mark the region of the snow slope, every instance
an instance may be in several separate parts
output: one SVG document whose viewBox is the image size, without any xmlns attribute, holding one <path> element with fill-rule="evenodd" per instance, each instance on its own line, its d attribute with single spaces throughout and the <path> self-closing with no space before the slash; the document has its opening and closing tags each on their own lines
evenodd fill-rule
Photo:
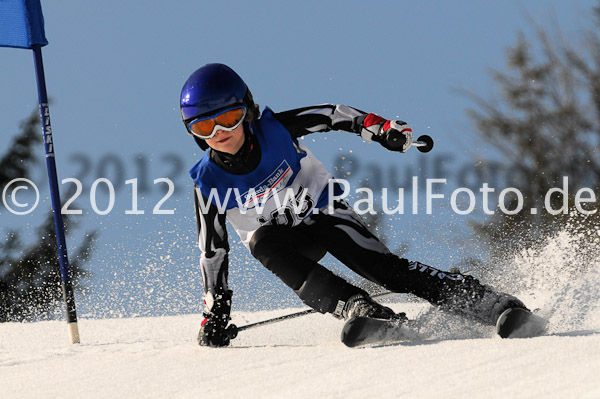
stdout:
<svg viewBox="0 0 600 399">
<path fill-rule="evenodd" d="M 502 276 L 505 280 L 518 282 L 509 292 L 520 293 L 526 304 L 550 319 L 549 331 L 545 336 L 528 339 L 503 340 L 493 336 L 492 328 L 479 326 L 436 311 L 427 304 L 400 299 L 389 306 L 421 321 L 422 331 L 429 338 L 419 343 L 400 343 L 370 348 L 348 349 L 338 341 L 342 322 L 328 315 L 315 314 L 241 332 L 228 348 L 211 349 L 197 346 L 195 338 L 201 317 L 197 315 L 79 320 L 82 344 L 68 345 L 66 324 L 59 321 L 0 324 L 0 398 L 345 398 L 577 398 L 600 399 L 600 266 L 596 259 L 587 259 L 581 254 L 592 253 L 579 245 L 586 238 L 564 233 L 556 237 L 544 247 L 522 253 L 513 262 L 513 271 Z M 233 322 L 240 325 L 288 313 L 298 309 L 283 309 L 278 311 L 233 312 Z M 583 264 L 589 266 L 584 270 L 575 266 Z"/>
<path fill-rule="evenodd" d="M 56 321 L 23 324 L 11 323 L 0 325 L 0 384 L 3 398 L 129 398 L 133 397 L 198 398 L 364 398 L 600 398 L 600 328 L 552 332 L 547 336 L 529 339 L 504 340 L 491 337 L 491 328 L 475 327 L 426 310 L 429 305 L 410 303 L 395 303 L 392 307 L 406 309 L 411 317 L 419 313 L 431 318 L 431 340 L 418 343 L 403 343 L 371 348 L 349 349 L 338 341 L 342 322 L 327 315 L 316 314 L 242 332 L 228 348 L 215 349 L 198 347 L 195 338 L 200 319 L 197 315 L 149 318 L 80 320 L 82 344 L 68 345 L 65 323 Z M 239 325 L 291 311 L 236 313 L 233 318 Z M 446 330 L 435 332 L 443 323 L 451 326 Z"/>
</svg>

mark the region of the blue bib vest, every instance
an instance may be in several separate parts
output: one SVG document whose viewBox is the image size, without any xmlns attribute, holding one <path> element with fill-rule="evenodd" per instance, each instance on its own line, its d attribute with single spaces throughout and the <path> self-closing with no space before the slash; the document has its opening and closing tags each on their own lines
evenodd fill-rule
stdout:
<svg viewBox="0 0 600 399">
<path fill-rule="evenodd" d="M 208 152 L 190 171 L 190 175 L 204 196 L 222 212 L 224 212 L 240 236 L 246 247 L 254 232 L 262 225 L 275 224 L 296 225 L 313 212 L 327 205 L 329 196 L 328 183 L 333 177 L 305 146 L 293 139 L 285 127 L 275 119 L 271 110 L 267 107 L 258 121 L 250 124 L 251 133 L 257 137 L 261 151 L 261 158 L 257 167 L 251 172 L 241 175 L 230 174 L 211 160 Z M 339 195 L 339 188 L 336 184 L 332 191 Z"/>
</svg>

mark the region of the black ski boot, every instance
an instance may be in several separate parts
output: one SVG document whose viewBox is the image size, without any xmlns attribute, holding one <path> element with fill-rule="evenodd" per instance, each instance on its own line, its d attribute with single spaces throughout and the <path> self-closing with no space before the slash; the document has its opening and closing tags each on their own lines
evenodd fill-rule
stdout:
<svg viewBox="0 0 600 399">
<path fill-rule="evenodd" d="M 527 309 L 523 303 L 514 296 L 493 290 L 491 287 L 481 284 L 474 278 L 467 276 L 465 280 L 466 286 L 464 291 L 460 295 L 456 295 L 443 304 L 442 307 L 454 312 L 475 318 L 488 325 L 495 325 L 502 313 L 508 309 L 515 308 Z"/>
<path fill-rule="evenodd" d="M 399 319 L 403 319 L 406 317 L 404 313 L 397 314 L 391 309 L 376 302 L 367 295 L 361 294 L 356 294 L 347 300 L 341 315 L 346 321 L 353 317 L 366 317 L 390 320 Z"/>
</svg>

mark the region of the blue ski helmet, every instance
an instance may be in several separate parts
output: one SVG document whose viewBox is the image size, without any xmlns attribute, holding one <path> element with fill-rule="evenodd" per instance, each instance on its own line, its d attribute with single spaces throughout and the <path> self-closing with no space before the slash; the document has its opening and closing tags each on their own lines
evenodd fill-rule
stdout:
<svg viewBox="0 0 600 399">
<path fill-rule="evenodd" d="M 246 120 L 252 120 L 258 117 L 258 106 L 254 103 L 251 92 L 241 77 L 233 69 L 223 64 L 214 63 L 205 65 L 193 72 L 183 86 L 180 98 L 180 106 L 183 122 L 186 123 L 195 118 L 215 114 L 220 110 L 237 105 L 245 105 L 247 109 Z M 193 136 L 197 144 L 204 150 L 209 147 L 203 139 Z"/>
</svg>

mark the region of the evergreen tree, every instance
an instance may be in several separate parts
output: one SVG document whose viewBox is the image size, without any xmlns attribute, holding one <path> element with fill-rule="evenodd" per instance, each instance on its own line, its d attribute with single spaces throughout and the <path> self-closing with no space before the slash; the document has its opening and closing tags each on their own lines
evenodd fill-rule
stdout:
<svg viewBox="0 0 600 399">
<path fill-rule="evenodd" d="M 0 236 L 0 322 L 15 321 L 25 321 L 43 318 L 51 318 L 62 305 L 62 292 L 60 288 L 61 279 L 53 217 L 51 210 L 43 224 L 39 226 L 35 235 L 40 240 L 24 248 L 19 229 L 8 229 L 6 225 L 0 226 L 0 232 L 4 231 L 4 237 Z M 31 178 L 30 170 L 37 162 L 35 154 L 41 150 L 42 140 L 39 115 L 36 110 L 21 125 L 21 133 L 14 138 L 6 154 L 0 157 L 0 193 L 11 180 L 17 178 Z M 86 233 L 78 249 L 70 257 L 70 270 L 75 289 L 82 289 L 81 279 L 89 274 L 84 271 L 83 264 L 90 258 L 95 232 Z M 67 238 L 72 230 L 73 222 L 64 214 L 65 232 Z"/>
<path fill-rule="evenodd" d="M 523 195 L 523 211 L 511 216 L 498 211 L 484 223 L 474 223 L 473 228 L 480 237 L 488 242 L 493 258 L 506 258 L 507 252 L 522 249 L 542 240 L 567 225 L 579 231 L 597 231 L 599 211 L 592 215 L 584 215 L 575 209 L 575 193 L 584 186 L 597 193 L 600 186 L 600 160 L 598 153 L 600 134 L 600 36 L 596 30 L 585 30 L 578 44 L 568 41 L 558 32 L 537 28 L 534 40 L 527 40 L 523 33 L 519 34 L 517 42 L 507 53 L 507 72 L 493 71 L 493 78 L 497 85 L 497 97 L 489 100 L 470 93 L 478 108 L 469 112 L 476 125 L 478 134 L 504 154 L 504 187 L 516 187 Z M 563 188 L 564 176 L 568 177 L 567 212 L 555 216 L 545 210 L 545 198 L 550 188 Z M 563 207 L 563 196 L 555 192 L 550 198 L 550 204 L 555 211 Z M 583 208 L 590 211 L 597 210 L 599 205 L 597 199 L 591 203 L 584 204 Z M 515 196 L 506 203 L 508 209 L 515 209 L 518 203 Z M 538 213 L 530 212 L 535 207 Z"/>
</svg>

